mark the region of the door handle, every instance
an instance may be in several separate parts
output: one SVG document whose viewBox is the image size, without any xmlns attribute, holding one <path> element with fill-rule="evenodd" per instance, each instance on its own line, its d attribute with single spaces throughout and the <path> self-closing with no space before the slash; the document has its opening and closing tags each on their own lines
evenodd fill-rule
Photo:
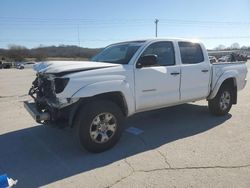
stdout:
<svg viewBox="0 0 250 188">
<path fill-rule="evenodd" d="M 173 72 L 169 74 L 176 76 L 174 75 L 179 75 L 181 73 L 177 72 Z"/>
<path fill-rule="evenodd" d="M 200 71 L 204 73 L 205 73 L 209 71 L 210 70 L 205 69 Z"/>
</svg>

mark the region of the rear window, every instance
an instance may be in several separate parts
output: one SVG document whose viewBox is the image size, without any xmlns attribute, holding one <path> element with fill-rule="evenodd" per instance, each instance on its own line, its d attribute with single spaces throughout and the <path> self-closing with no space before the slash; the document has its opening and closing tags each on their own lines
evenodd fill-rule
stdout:
<svg viewBox="0 0 250 188">
<path fill-rule="evenodd" d="M 202 50 L 200 45 L 196 43 L 186 42 L 178 42 L 179 46 L 181 55 L 181 59 L 183 64 L 196 64 L 204 61 L 204 58 Z"/>
</svg>

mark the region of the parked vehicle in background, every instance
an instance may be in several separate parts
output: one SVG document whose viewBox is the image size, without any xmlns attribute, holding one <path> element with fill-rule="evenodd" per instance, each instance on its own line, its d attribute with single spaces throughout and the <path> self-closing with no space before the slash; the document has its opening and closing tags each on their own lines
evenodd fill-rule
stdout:
<svg viewBox="0 0 250 188">
<path fill-rule="evenodd" d="M 37 77 L 32 84 L 29 93 L 35 102 L 25 102 L 24 105 L 36 121 L 43 124 L 67 122 L 67 126 L 74 128 L 75 137 L 80 146 L 92 152 L 101 152 L 110 148 L 116 144 L 122 134 L 124 118 L 140 112 L 206 99 L 208 102 L 209 111 L 213 114 L 219 116 L 227 114 L 233 105 L 237 103 L 237 92 L 245 87 L 246 83 L 247 68 L 245 62 L 225 63 L 210 63 L 207 51 L 203 44 L 181 39 L 154 39 L 150 40 L 131 41 L 114 44 L 107 47 L 89 61 L 81 62 L 70 61 L 58 62 L 44 62 L 35 66 L 37 73 Z"/>
<path fill-rule="evenodd" d="M 225 55 L 227 56 L 223 56 L 217 60 L 219 61 L 217 62 L 231 62 L 231 56 L 229 55 Z"/>
<path fill-rule="evenodd" d="M 214 56 L 209 56 L 210 63 L 217 63 L 218 61 L 216 57 Z"/>
<path fill-rule="evenodd" d="M 24 68 L 33 68 L 33 67 L 35 64 L 35 62 L 27 62 L 24 64 Z"/>
<path fill-rule="evenodd" d="M 10 69 L 12 67 L 12 63 L 8 62 L 1 61 L 0 65 L 0 69 Z"/>
<path fill-rule="evenodd" d="M 33 62 L 18 62 L 20 63 L 16 63 L 16 68 L 19 69 L 30 68 L 34 68 L 32 67 L 36 64 Z"/>
<path fill-rule="evenodd" d="M 17 69 L 24 69 L 24 64 L 20 63 L 19 62 L 16 66 Z"/>
<path fill-rule="evenodd" d="M 222 57 L 217 60 L 220 62 L 234 62 L 243 61 L 247 61 L 247 56 L 239 53 L 235 53 L 233 52 L 229 55 L 227 55 Z"/>
</svg>

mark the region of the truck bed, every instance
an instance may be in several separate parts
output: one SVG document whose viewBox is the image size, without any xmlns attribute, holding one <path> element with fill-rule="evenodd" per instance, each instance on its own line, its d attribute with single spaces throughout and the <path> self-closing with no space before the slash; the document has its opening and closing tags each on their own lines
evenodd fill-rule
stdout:
<svg viewBox="0 0 250 188">
<path fill-rule="evenodd" d="M 236 72 L 238 76 L 237 81 L 237 90 L 240 90 L 244 88 L 246 75 L 247 73 L 247 66 L 245 61 L 240 61 L 236 62 L 232 62 L 214 63 L 212 65 L 212 84 L 211 86 L 212 90 L 213 90 L 219 80 L 220 77 L 226 73 L 227 74 L 231 74 L 234 72 Z"/>
</svg>

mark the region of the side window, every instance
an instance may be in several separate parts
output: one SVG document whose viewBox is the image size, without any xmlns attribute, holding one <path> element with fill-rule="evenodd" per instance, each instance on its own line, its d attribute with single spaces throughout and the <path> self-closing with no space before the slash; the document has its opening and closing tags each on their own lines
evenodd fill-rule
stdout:
<svg viewBox="0 0 250 188">
<path fill-rule="evenodd" d="M 204 61 L 204 58 L 202 50 L 200 45 L 195 43 L 187 42 L 181 42 L 177 43 L 179 44 L 180 51 L 182 63 L 185 64 L 196 64 Z"/>
<path fill-rule="evenodd" d="M 175 65 L 175 57 L 174 48 L 172 42 L 157 42 L 148 46 L 144 52 L 143 52 L 142 56 L 153 54 L 158 56 L 158 60 L 157 62 L 160 66 L 164 66 Z"/>
</svg>

